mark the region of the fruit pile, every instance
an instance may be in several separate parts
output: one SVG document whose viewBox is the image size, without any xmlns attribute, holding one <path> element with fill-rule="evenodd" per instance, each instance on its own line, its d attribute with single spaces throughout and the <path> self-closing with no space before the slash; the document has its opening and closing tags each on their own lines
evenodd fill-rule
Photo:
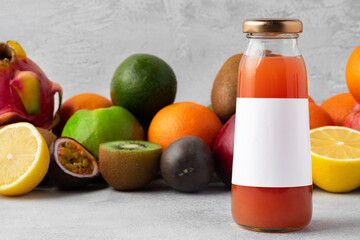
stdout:
<svg viewBox="0 0 360 240">
<path fill-rule="evenodd" d="M 349 92 L 338 94 L 327 99 L 319 107 L 314 103 L 310 103 L 310 123 L 311 129 L 310 133 L 311 141 L 313 181 L 315 185 L 327 191 L 334 192 L 348 192 L 357 189 L 360 185 L 360 124 L 360 103 L 360 45 L 352 53 L 349 58 L 346 66 L 345 75 Z"/>
<path fill-rule="evenodd" d="M 174 102 L 177 88 L 177 80 L 172 68 L 164 61 L 156 56 L 145 54 L 135 54 L 124 60 L 116 69 L 110 85 L 111 100 L 93 93 L 84 93 L 73 96 L 62 103 L 62 91 L 59 85 L 50 81 L 38 66 L 28 58 L 22 47 L 15 40 L 0 44 L 0 81 L 1 86 L 0 118 L 0 193 L 9 196 L 25 194 L 40 184 L 54 185 L 63 190 L 82 188 L 91 183 L 105 182 L 115 189 L 123 191 L 143 188 L 160 174 L 167 184 L 176 190 L 183 192 L 195 192 L 203 190 L 213 178 L 214 172 L 226 186 L 231 187 L 232 164 L 234 144 L 235 114 L 238 68 L 242 54 L 235 55 L 227 60 L 219 71 L 214 81 L 211 96 L 211 104 L 209 108 L 193 102 Z M 311 145 L 314 183 L 325 190 L 335 192 L 344 192 L 356 189 L 360 184 L 360 100 L 360 45 L 350 56 L 346 70 L 346 77 L 349 93 L 342 93 L 329 98 L 319 106 L 309 96 L 309 106 Z M 54 115 L 54 99 L 56 92 L 59 97 L 59 106 Z"/>
<path fill-rule="evenodd" d="M 117 190 L 135 190 L 144 187 L 160 173 L 169 186 L 182 192 L 195 192 L 204 189 L 214 175 L 214 159 L 211 147 L 223 123 L 210 108 L 191 102 L 182 102 L 174 103 L 177 87 L 176 77 L 171 67 L 163 60 L 153 55 L 141 54 L 132 55 L 122 62 L 115 71 L 110 87 L 111 101 L 102 96 L 92 93 L 84 93 L 73 96 L 61 104 L 62 91 L 59 85 L 50 81 L 35 63 L 30 60 L 20 45 L 14 41 L 0 44 L 0 69 L 3 99 L 0 103 L 0 142 L 0 193 L 11 196 L 25 194 L 40 184 L 54 185 L 63 190 L 81 188 L 91 183 L 105 182 Z M 60 107 L 54 114 L 54 94 L 58 92 Z"/>
</svg>

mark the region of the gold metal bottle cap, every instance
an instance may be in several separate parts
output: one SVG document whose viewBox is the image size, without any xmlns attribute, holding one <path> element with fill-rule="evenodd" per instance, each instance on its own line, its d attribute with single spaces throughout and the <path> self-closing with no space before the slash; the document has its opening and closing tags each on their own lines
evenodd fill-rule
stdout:
<svg viewBox="0 0 360 240">
<path fill-rule="evenodd" d="M 301 21 L 297 19 L 278 19 L 264 18 L 261 18 L 257 19 L 248 19 L 243 22 L 243 32 L 246 33 L 301 33 L 303 30 L 303 26 Z"/>
</svg>

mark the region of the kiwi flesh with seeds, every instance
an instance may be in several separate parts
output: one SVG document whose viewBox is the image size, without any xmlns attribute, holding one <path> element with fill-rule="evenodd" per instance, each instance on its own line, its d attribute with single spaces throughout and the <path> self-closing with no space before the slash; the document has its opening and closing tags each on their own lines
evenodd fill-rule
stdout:
<svg viewBox="0 0 360 240">
<path fill-rule="evenodd" d="M 101 144 L 99 150 L 99 162 L 101 175 L 107 183 L 115 189 L 124 191 L 129 190 L 136 190 L 144 187 L 155 177 L 159 170 L 159 163 L 162 150 L 161 146 L 157 144 L 145 141 L 127 140 L 129 141 L 114 141 Z"/>
</svg>

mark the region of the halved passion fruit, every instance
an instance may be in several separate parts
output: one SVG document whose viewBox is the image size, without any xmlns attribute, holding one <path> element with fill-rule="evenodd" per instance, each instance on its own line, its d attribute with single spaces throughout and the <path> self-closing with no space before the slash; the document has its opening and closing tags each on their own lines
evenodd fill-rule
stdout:
<svg viewBox="0 0 360 240">
<path fill-rule="evenodd" d="M 99 167 L 95 157 L 83 146 L 78 142 L 71 138 L 64 137 L 60 137 L 55 140 L 52 144 L 50 148 L 51 158 L 49 170 L 49 176 L 55 183 L 60 189 L 74 189 L 83 187 L 88 184 L 94 181 L 99 174 Z"/>
</svg>

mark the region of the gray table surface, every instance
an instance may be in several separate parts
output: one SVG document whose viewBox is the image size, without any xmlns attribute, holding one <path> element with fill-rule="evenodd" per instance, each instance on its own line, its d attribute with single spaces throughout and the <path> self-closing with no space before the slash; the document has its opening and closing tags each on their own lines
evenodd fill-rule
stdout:
<svg viewBox="0 0 360 240">
<path fill-rule="evenodd" d="M 202 192 L 195 194 L 178 193 L 170 188 L 160 178 L 141 191 L 127 192 L 120 192 L 104 185 L 90 186 L 85 190 L 65 192 L 51 188 L 38 188 L 26 195 L 18 197 L 10 197 L 0 196 L 0 239 L 143 239 L 304 239 L 360 239 L 360 190 L 345 194 L 334 194 L 315 188 L 313 198 L 314 205 L 313 217 L 310 225 L 301 231 L 287 234 L 257 233 L 241 229 L 234 223 L 231 216 L 230 205 L 231 193 L 224 188 L 222 183 L 213 182 Z"/>
</svg>

